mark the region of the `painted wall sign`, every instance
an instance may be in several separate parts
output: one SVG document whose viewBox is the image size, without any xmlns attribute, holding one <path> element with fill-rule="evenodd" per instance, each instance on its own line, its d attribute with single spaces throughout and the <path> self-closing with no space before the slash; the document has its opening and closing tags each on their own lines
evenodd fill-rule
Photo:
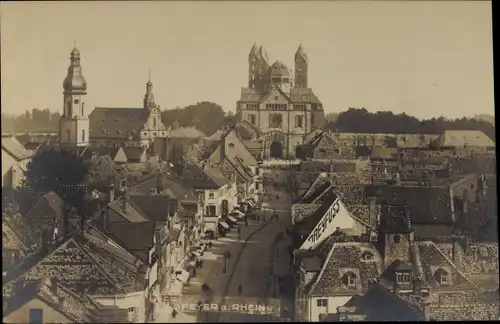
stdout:
<svg viewBox="0 0 500 324">
<path fill-rule="evenodd" d="M 336 215 L 340 213 L 344 215 L 348 213 L 345 207 L 338 197 L 332 204 L 329 208 L 325 214 L 315 227 L 301 247 L 300 250 L 306 250 L 315 248 L 328 237 L 335 232 L 336 228 L 332 222 Z"/>
</svg>

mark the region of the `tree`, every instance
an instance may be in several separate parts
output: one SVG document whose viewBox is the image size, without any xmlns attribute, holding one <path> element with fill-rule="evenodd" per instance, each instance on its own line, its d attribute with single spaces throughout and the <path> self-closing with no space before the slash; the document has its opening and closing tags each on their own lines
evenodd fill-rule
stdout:
<svg viewBox="0 0 500 324">
<path fill-rule="evenodd" d="M 84 200 L 87 198 L 77 185 L 80 185 L 87 176 L 89 169 L 88 164 L 81 159 L 74 151 L 62 148 L 46 147 L 38 151 L 32 158 L 28 164 L 25 176 L 24 187 L 41 192 L 45 192 L 54 191 L 62 198 L 67 205 L 76 209 L 80 215 L 84 215 Z"/>
</svg>

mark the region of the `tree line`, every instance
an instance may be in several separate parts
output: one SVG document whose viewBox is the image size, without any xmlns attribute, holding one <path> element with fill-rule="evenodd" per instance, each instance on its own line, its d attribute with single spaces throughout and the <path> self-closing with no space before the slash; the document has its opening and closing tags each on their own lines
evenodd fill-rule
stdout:
<svg viewBox="0 0 500 324">
<path fill-rule="evenodd" d="M 51 113 L 48 108 L 44 109 L 33 108 L 31 111 L 26 110 L 24 114 L 18 115 L 9 115 L 2 113 L 1 120 L 2 132 L 57 132 L 59 127 L 60 113 L 58 112 Z"/>
<path fill-rule="evenodd" d="M 342 132 L 357 133 L 379 133 L 402 134 L 439 134 L 446 130 L 478 130 L 483 132 L 494 141 L 495 139 L 495 126 L 489 122 L 481 119 L 463 117 L 459 119 L 450 120 L 443 117 L 420 120 L 415 117 L 404 114 L 394 114 L 389 111 L 381 111 L 374 113 L 370 113 L 364 108 L 349 108 L 347 111 L 340 113 L 336 120 L 329 122 L 326 126 L 327 130 Z"/>
<path fill-rule="evenodd" d="M 328 122 L 326 126 L 327 130 L 343 132 L 374 133 L 415 134 L 439 134 L 446 130 L 478 130 L 482 131 L 493 140 L 495 139 L 495 126 L 485 118 L 465 118 L 450 120 L 443 117 L 421 120 L 406 114 L 394 114 L 389 111 L 380 111 L 372 114 L 364 108 L 351 108 L 341 113 L 328 113 Z M 225 113 L 221 106 L 212 102 L 203 101 L 186 107 L 166 110 L 162 111 L 162 119 L 167 127 L 181 127 L 194 126 L 208 137 L 221 129 L 223 125 L 234 125 L 240 116 L 231 112 Z M 27 111 L 23 114 L 18 116 L 10 116 L 2 113 L 2 126 L 3 132 L 18 132 L 37 131 L 58 132 L 60 112 L 51 113 L 48 109 L 33 108 L 31 112 Z"/>
<path fill-rule="evenodd" d="M 170 127 L 182 127 L 193 126 L 208 136 L 213 134 L 222 128 L 223 125 L 230 125 L 235 123 L 237 117 L 231 112 L 225 113 L 221 106 L 212 102 L 203 101 L 196 104 L 187 106 L 183 108 L 176 108 L 162 111 L 162 119 L 167 128 Z"/>
</svg>

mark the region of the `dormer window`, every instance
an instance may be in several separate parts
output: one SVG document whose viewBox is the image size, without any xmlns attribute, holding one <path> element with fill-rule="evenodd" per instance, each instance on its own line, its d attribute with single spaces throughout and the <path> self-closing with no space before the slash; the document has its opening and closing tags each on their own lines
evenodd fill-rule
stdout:
<svg viewBox="0 0 500 324">
<path fill-rule="evenodd" d="M 356 282 L 357 278 L 356 274 L 355 274 L 351 272 L 347 272 L 342 278 L 342 280 L 343 284 L 349 287 L 353 287 L 356 286 Z"/>
<path fill-rule="evenodd" d="M 374 258 L 374 256 L 371 252 L 367 252 L 362 255 L 362 260 L 367 261 L 372 261 Z"/>
<path fill-rule="evenodd" d="M 397 272 L 396 275 L 396 282 L 401 285 L 404 284 L 410 284 L 411 276 L 409 272 Z"/>
<path fill-rule="evenodd" d="M 448 272 L 443 269 L 439 268 L 434 274 L 434 277 L 437 282 L 442 285 L 446 285 L 449 283 L 448 276 Z"/>
<path fill-rule="evenodd" d="M 400 235 L 397 234 L 393 236 L 394 243 L 398 244 L 398 242 L 399 244 L 401 239 Z"/>
<path fill-rule="evenodd" d="M 234 148 L 235 147 L 234 143 L 230 143 L 228 144 L 229 148 Z"/>
</svg>

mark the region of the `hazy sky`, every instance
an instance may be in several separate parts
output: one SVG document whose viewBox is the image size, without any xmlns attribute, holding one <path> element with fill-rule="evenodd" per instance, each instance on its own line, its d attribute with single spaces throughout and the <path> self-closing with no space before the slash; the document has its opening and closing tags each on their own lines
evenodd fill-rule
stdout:
<svg viewBox="0 0 500 324">
<path fill-rule="evenodd" d="M 490 1 L 372 2 L 353 1 L 343 2 L 185 2 L 5 2 L 1 4 L 2 113 L 21 113 L 35 107 L 62 111 L 62 86 L 74 41 L 81 52 L 83 72 L 88 84 L 88 104 L 95 106 L 141 107 L 150 68 L 157 102 L 164 110 L 210 100 L 220 104 L 226 110 L 234 110 L 242 87 L 248 84 L 248 53 L 253 43 L 264 44 L 271 63 L 278 59 L 293 69 L 294 52 L 302 42 L 309 57 L 309 85 L 324 104 L 326 112 L 339 112 L 350 107 L 364 107 L 371 111 L 386 110 L 423 117 L 444 115 L 448 117 L 470 116 L 479 113 L 493 114 L 493 63 Z"/>
</svg>

